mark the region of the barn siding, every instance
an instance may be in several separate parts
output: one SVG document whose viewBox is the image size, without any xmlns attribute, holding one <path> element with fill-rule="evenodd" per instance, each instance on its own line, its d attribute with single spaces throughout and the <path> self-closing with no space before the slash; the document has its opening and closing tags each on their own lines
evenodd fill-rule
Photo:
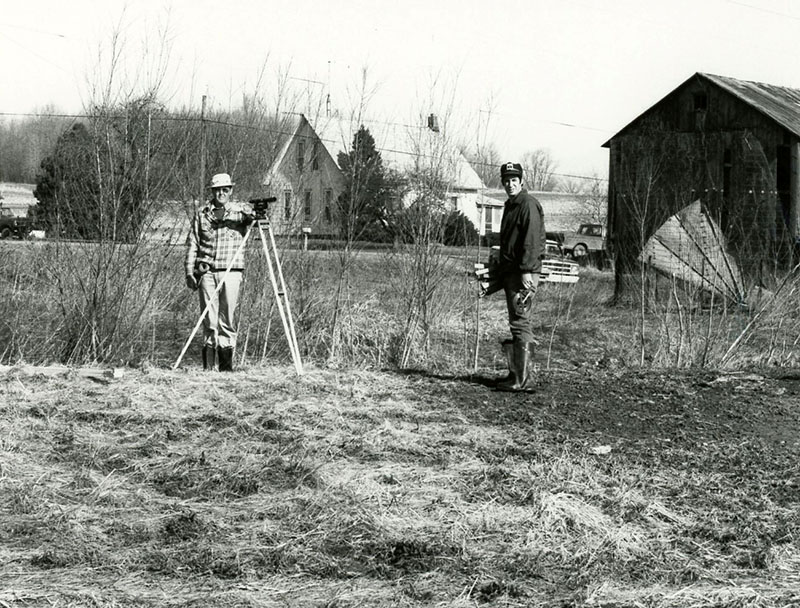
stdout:
<svg viewBox="0 0 800 608">
<path fill-rule="evenodd" d="M 609 224 L 618 273 L 634 269 L 643 244 L 667 218 L 694 200 L 701 199 L 713 219 L 718 222 L 745 274 L 753 280 L 761 280 L 765 267 L 791 261 L 798 224 L 798 203 L 800 196 L 797 173 L 799 152 L 797 139 L 773 120 L 710 81 L 697 78 L 670 94 L 610 140 L 609 193 Z M 777 181 L 779 163 L 786 180 L 780 193 Z"/>
</svg>

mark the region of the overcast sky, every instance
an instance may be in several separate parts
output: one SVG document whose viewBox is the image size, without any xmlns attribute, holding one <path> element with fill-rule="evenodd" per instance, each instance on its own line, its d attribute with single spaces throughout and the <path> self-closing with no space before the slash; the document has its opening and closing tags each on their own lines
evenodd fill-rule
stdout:
<svg viewBox="0 0 800 608">
<path fill-rule="evenodd" d="M 336 1 L 219 0 L 27 0 L 6 3 L 0 17 L 0 53 L 3 81 L 0 87 L 0 114 L 29 113 L 50 104 L 65 113 L 79 112 L 90 97 L 88 84 L 97 72 L 99 53 L 107 64 L 111 33 L 119 28 L 127 47 L 126 72 L 144 81 L 142 57 L 155 57 L 157 44 L 142 52 L 137 46 L 146 36 L 153 44 L 165 30 L 170 50 L 165 91 L 170 103 L 198 106 L 204 93 L 213 107 L 226 108 L 240 103 L 242 93 L 253 89 L 265 65 L 263 87 L 277 88 L 279 73 L 288 71 L 294 93 L 330 94 L 333 108 L 348 112 L 359 100 L 359 84 L 365 67 L 369 86 L 368 112 L 376 118 L 406 124 L 431 108 L 450 115 L 463 140 L 473 144 L 492 142 L 504 158 L 511 160 L 537 148 L 549 149 L 563 175 L 607 174 L 607 151 L 600 146 L 626 124 L 697 71 L 800 88 L 800 1 L 784 0 L 369 0 Z"/>
</svg>

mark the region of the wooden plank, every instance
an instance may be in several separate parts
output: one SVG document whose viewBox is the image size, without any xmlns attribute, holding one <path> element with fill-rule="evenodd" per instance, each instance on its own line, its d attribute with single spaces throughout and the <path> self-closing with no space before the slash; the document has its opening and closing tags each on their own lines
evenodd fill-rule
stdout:
<svg viewBox="0 0 800 608">
<path fill-rule="evenodd" d="M 121 379 L 124 375 L 124 369 L 120 368 L 78 367 L 73 367 L 61 365 L 38 366 L 28 365 L 17 365 L 13 366 L 5 365 L 0 365 L 0 374 L 15 374 L 26 377 L 37 376 L 57 377 L 59 376 L 82 377 L 107 381 L 114 379 Z"/>
</svg>

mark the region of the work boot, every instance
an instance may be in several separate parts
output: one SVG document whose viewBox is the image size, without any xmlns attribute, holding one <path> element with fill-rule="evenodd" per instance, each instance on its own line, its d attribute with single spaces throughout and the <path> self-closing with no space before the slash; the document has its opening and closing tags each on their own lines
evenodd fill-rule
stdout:
<svg viewBox="0 0 800 608">
<path fill-rule="evenodd" d="M 213 371 L 215 368 L 216 360 L 215 362 L 216 352 L 216 348 L 212 346 L 204 346 L 202 349 L 202 353 L 203 369 L 206 371 Z"/>
<path fill-rule="evenodd" d="M 515 377 L 513 382 L 502 382 L 498 384 L 497 389 L 503 391 L 525 391 L 533 388 L 533 382 L 529 372 L 532 365 L 533 343 L 515 342 L 513 344 L 513 352 Z"/>
<path fill-rule="evenodd" d="M 229 372 L 233 371 L 233 353 L 234 349 L 231 347 L 226 347 L 224 348 L 219 348 L 218 351 L 219 367 L 219 371 L 224 372 Z"/>
<path fill-rule="evenodd" d="M 513 345 L 514 341 L 511 339 L 506 339 L 501 344 L 504 353 L 506 358 L 508 370 L 509 370 L 507 375 L 497 381 L 498 384 L 503 383 L 514 383 L 516 379 L 515 370 Z"/>
</svg>

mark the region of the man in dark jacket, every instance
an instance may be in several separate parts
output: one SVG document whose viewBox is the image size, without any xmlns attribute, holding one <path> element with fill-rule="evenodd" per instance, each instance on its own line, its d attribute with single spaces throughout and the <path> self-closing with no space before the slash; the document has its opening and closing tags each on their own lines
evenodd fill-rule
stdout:
<svg viewBox="0 0 800 608">
<path fill-rule="evenodd" d="M 504 207 L 500 232 L 500 246 L 498 270 L 501 277 L 507 303 L 509 322 L 512 339 L 503 343 L 509 367 L 509 376 L 498 383 L 497 388 L 501 390 L 517 391 L 532 388 L 530 373 L 533 345 L 531 304 L 537 288 L 546 241 L 543 211 L 538 200 L 527 192 L 523 184 L 523 170 L 519 163 L 508 162 L 500 166 L 501 181 L 508 197 Z"/>
</svg>

